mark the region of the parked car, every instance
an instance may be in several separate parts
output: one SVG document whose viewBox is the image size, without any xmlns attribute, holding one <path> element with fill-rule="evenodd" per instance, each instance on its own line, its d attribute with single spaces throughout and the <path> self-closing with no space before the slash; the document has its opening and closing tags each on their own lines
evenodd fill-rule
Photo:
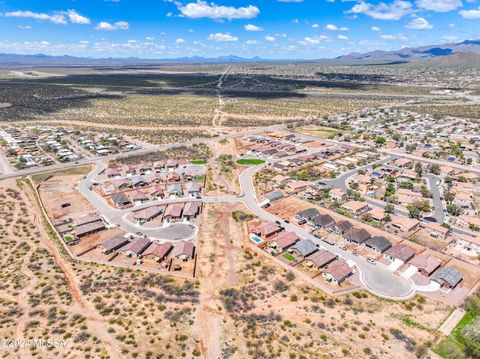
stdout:
<svg viewBox="0 0 480 359">
<path fill-rule="evenodd" d="M 344 246 L 339 246 L 339 250 L 340 249 L 344 251 L 345 251 L 348 249 Z"/>
<path fill-rule="evenodd" d="M 376 261 L 373 259 L 369 257 L 368 259 L 367 257 L 367 262 L 374 265 L 376 264 Z"/>
<path fill-rule="evenodd" d="M 306 220 L 300 220 L 298 223 L 298 225 L 302 225 L 306 223 Z"/>
<path fill-rule="evenodd" d="M 277 221 L 276 219 L 275 224 L 280 225 L 281 225 L 281 223 L 278 219 Z"/>
</svg>

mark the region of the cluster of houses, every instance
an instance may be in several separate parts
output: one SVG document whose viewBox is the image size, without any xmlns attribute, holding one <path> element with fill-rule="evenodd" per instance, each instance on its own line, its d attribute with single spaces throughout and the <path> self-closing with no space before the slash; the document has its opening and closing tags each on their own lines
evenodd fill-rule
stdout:
<svg viewBox="0 0 480 359">
<path fill-rule="evenodd" d="M 130 142 L 121 137 L 111 134 L 99 134 L 93 133 L 87 132 L 89 133 L 80 133 L 73 136 L 73 139 L 81 146 L 90 152 L 95 155 L 101 156 L 105 156 L 111 154 L 122 152 L 134 151 L 140 149 L 138 145 Z"/>
<path fill-rule="evenodd" d="M 58 220 L 53 223 L 57 231 L 64 239 L 67 244 L 72 245 L 77 243 L 82 238 L 107 229 L 107 226 L 101 216 L 96 213 L 92 213 L 73 219 L 69 217 L 63 218 Z"/>
<path fill-rule="evenodd" d="M 133 212 L 133 217 L 136 224 L 143 224 L 155 220 L 167 224 L 183 220 L 184 221 L 190 221 L 196 218 L 200 213 L 202 209 L 202 202 L 196 201 L 190 201 L 188 202 L 179 202 L 166 205 L 153 205 L 143 209 Z"/>
<path fill-rule="evenodd" d="M 354 273 L 346 261 L 340 258 L 335 254 L 323 249 L 319 249 L 319 245 L 308 239 L 303 239 L 293 232 L 286 231 L 281 227 L 275 224 L 267 222 L 264 222 L 250 230 L 251 234 L 259 238 L 265 239 L 266 243 L 262 246 L 267 252 L 292 266 L 301 264 L 310 269 L 321 270 L 322 275 L 326 281 L 339 285 Z"/>
<path fill-rule="evenodd" d="M 64 141 L 66 132 L 62 130 L 57 130 L 48 135 L 42 142 L 41 145 L 46 151 L 50 153 L 54 153 L 54 156 L 61 162 L 69 162 L 79 160 L 80 156 L 76 154 L 73 150 L 66 145 Z"/>
<path fill-rule="evenodd" d="M 268 158 L 282 158 L 308 151 L 307 148 L 303 145 L 312 141 L 308 140 L 304 140 L 294 135 L 287 135 L 283 136 L 279 132 L 278 136 L 272 136 L 254 135 L 246 137 L 247 144 L 244 149 L 246 155 L 253 156 L 260 156 Z"/>
<path fill-rule="evenodd" d="M 130 166 L 126 165 L 119 168 L 107 168 L 102 174 L 107 178 L 99 184 L 99 188 L 102 194 L 109 197 L 112 204 L 119 208 L 126 208 L 135 205 L 140 205 L 150 201 L 165 199 L 172 199 L 185 197 L 190 198 L 199 198 L 204 187 L 204 176 L 181 170 L 179 167 L 187 163 L 182 161 L 171 160 L 163 162 L 157 162 L 153 164 L 144 164 L 136 166 Z"/>
<path fill-rule="evenodd" d="M 104 241 L 97 246 L 103 255 L 120 254 L 126 257 L 135 259 L 137 264 L 144 262 L 149 262 L 153 264 L 160 263 L 165 263 L 166 258 L 173 258 L 185 262 L 194 258 L 195 254 L 195 247 L 193 243 L 187 241 L 169 242 L 160 242 L 143 237 L 131 237 L 124 235 L 116 235 Z M 178 267 L 172 270 L 177 270 L 182 269 Z"/>
<path fill-rule="evenodd" d="M 4 152 L 10 162 L 14 164 L 16 168 L 22 169 L 31 167 L 48 165 L 53 163 L 53 158 L 42 151 L 37 144 L 39 137 L 39 133 L 30 128 L 8 127 L 0 128 L 0 146 L 3 147 Z"/>
</svg>

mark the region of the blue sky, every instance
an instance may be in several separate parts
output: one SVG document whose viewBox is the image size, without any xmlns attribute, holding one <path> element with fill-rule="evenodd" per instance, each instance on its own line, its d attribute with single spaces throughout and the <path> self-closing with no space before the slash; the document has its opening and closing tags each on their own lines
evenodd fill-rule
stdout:
<svg viewBox="0 0 480 359">
<path fill-rule="evenodd" d="M 466 39 L 480 39 L 480 0 L 300 0 L 218 0 L 211 2 L 196 0 L 49 0 L 42 1 L 22 0 L 0 1 L 0 53 L 9 53 L 65 55 L 96 57 L 118 57 L 167 58 L 185 56 L 201 56 L 212 57 L 232 54 L 245 57 L 257 56 L 275 59 L 310 59 L 334 57 L 346 53 L 397 49 L 404 47 L 462 41 Z"/>
</svg>

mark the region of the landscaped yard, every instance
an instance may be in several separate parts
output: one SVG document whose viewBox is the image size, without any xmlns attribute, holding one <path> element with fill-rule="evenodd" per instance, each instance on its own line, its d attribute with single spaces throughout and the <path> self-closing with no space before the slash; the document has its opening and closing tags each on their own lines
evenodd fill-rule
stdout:
<svg viewBox="0 0 480 359">
<path fill-rule="evenodd" d="M 283 256 L 283 257 L 289 261 L 294 261 L 295 259 L 293 255 L 292 257 L 292 255 L 288 253 L 284 253 Z"/>
<path fill-rule="evenodd" d="M 237 159 L 237 164 L 244 165 L 256 165 L 260 164 L 265 163 L 265 161 L 260 159 L 239 159 L 238 161 Z"/>
<path fill-rule="evenodd" d="M 192 160 L 191 163 L 193 164 L 200 165 L 205 164 L 208 162 L 204 160 Z"/>
</svg>

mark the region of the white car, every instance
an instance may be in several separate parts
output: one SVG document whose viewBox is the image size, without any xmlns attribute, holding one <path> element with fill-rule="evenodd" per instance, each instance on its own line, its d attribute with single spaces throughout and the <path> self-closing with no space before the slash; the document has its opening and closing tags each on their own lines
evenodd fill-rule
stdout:
<svg viewBox="0 0 480 359">
<path fill-rule="evenodd" d="M 369 257 L 369 258 L 366 259 L 368 263 L 375 265 L 376 263 L 377 262 L 373 259 Z"/>
</svg>

